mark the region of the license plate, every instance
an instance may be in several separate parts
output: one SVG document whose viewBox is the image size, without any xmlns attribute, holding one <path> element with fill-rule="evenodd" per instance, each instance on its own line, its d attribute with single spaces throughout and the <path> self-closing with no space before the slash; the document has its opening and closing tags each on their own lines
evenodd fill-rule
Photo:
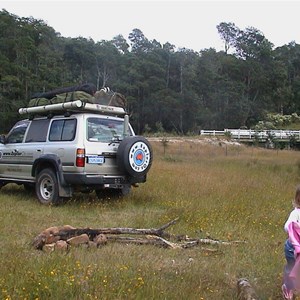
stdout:
<svg viewBox="0 0 300 300">
<path fill-rule="evenodd" d="M 88 156 L 88 161 L 86 161 L 90 164 L 103 164 L 104 162 L 104 157 L 102 156 Z"/>
</svg>

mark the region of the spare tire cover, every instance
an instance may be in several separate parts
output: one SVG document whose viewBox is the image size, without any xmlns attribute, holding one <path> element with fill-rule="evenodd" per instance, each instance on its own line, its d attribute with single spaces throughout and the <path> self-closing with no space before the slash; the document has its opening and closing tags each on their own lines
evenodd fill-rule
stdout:
<svg viewBox="0 0 300 300">
<path fill-rule="evenodd" d="M 132 137 L 126 137 L 120 144 L 118 148 L 117 155 L 118 165 L 121 171 L 124 171 L 130 175 L 134 177 L 140 177 L 145 175 L 149 170 L 151 166 L 153 157 L 152 148 L 148 140 L 143 137 L 139 136 L 134 136 Z"/>
</svg>

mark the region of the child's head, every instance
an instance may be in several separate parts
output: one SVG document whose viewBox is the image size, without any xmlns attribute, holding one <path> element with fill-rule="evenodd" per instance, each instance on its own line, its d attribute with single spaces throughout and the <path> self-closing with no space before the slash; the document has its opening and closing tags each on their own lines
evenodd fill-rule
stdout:
<svg viewBox="0 0 300 300">
<path fill-rule="evenodd" d="M 294 207 L 299 208 L 300 208 L 300 185 L 298 185 L 296 189 L 295 196 L 295 197 L 293 201 L 293 203 Z"/>
</svg>

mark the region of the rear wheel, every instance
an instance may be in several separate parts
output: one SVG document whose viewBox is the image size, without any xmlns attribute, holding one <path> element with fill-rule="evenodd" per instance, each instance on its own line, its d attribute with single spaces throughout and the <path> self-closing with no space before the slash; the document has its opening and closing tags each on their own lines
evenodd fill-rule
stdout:
<svg viewBox="0 0 300 300">
<path fill-rule="evenodd" d="M 57 204 L 59 203 L 61 199 L 59 196 L 59 189 L 57 177 L 55 173 L 52 169 L 48 168 L 39 173 L 37 176 L 36 187 L 35 186 L 36 192 L 36 194 L 40 203 L 43 204 L 49 205 L 50 204 Z"/>
</svg>

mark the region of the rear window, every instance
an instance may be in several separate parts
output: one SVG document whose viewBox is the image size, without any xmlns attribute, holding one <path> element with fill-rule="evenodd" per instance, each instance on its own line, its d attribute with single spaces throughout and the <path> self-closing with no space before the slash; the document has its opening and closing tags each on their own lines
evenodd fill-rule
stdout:
<svg viewBox="0 0 300 300">
<path fill-rule="evenodd" d="M 110 142 L 115 138 L 122 138 L 123 136 L 124 124 L 123 120 L 106 119 L 94 117 L 92 117 L 87 119 L 87 139 L 90 141 Z M 129 135 L 132 135 L 132 132 L 130 131 Z"/>
<path fill-rule="evenodd" d="M 54 120 L 51 125 L 49 136 L 49 141 L 70 141 L 74 140 L 76 132 L 76 119 L 66 119 L 64 120 Z"/>
<path fill-rule="evenodd" d="M 34 142 L 45 142 L 46 140 L 50 119 L 42 119 L 40 120 L 32 120 L 26 138 L 25 142 L 27 143 Z"/>
</svg>

